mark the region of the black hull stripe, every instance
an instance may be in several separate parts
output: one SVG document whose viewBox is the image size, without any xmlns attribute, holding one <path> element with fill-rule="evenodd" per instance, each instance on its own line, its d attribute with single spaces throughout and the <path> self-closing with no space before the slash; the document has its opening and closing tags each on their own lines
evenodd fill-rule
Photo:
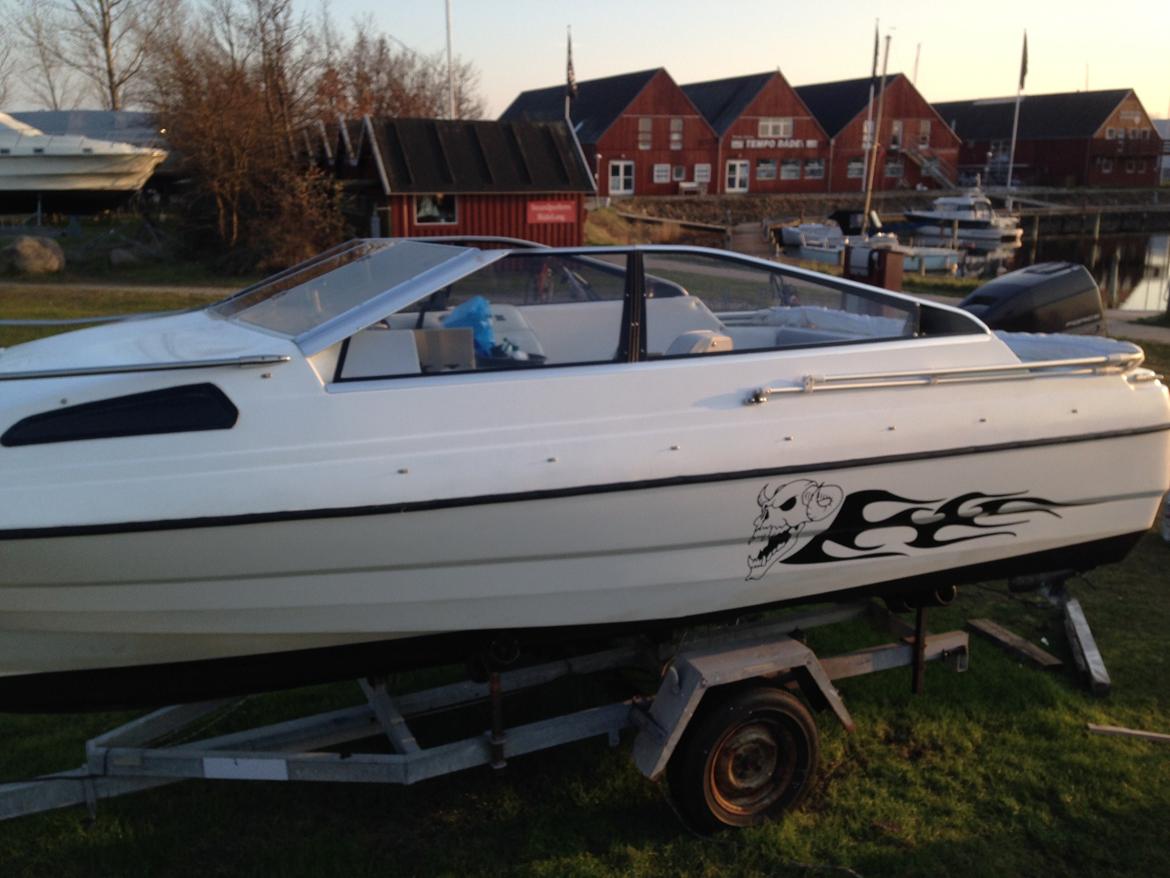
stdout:
<svg viewBox="0 0 1170 878">
<path fill-rule="evenodd" d="M 998 453 L 1009 451 L 1111 440 L 1170 431 L 1170 422 L 1159 425 L 1073 436 L 1021 441 L 981 446 L 965 446 L 946 449 L 826 462 L 635 481 L 402 503 L 230 515 L 91 525 L 80 525 L 0 530 L 0 540 L 36 539 L 250 525 L 293 521 L 398 514 L 476 506 L 624 492 L 830 471 L 929 460 Z"/>
</svg>

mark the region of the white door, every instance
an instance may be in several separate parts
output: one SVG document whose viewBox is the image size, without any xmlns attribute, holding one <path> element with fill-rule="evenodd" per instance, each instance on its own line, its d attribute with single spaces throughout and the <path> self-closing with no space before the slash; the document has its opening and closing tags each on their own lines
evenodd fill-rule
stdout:
<svg viewBox="0 0 1170 878">
<path fill-rule="evenodd" d="M 728 160 L 726 167 L 726 181 L 725 192 L 747 192 L 749 187 L 749 162 L 745 160 Z"/>
</svg>

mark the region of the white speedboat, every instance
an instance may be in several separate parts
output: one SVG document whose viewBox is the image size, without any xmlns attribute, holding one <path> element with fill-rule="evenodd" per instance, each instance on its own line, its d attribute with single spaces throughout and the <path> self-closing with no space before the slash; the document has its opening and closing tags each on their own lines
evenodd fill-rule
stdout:
<svg viewBox="0 0 1170 878">
<path fill-rule="evenodd" d="M 906 221 L 913 226 L 913 235 L 915 243 L 931 246 L 952 246 L 981 252 L 1007 250 L 1020 248 L 1022 240 L 1022 230 L 1017 217 L 995 211 L 986 195 L 977 188 L 962 195 L 936 198 L 930 210 L 910 210 L 905 213 Z"/>
<path fill-rule="evenodd" d="M 903 269 L 908 272 L 954 273 L 959 265 L 960 254 L 957 250 L 947 247 L 909 246 L 901 244 L 896 234 L 885 232 L 877 232 L 864 236 L 860 234 L 846 236 L 835 222 L 824 223 L 810 223 L 781 227 L 781 241 L 788 255 L 806 261 L 837 265 L 842 265 L 847 247 L 854 268 L 864 268 L 874 250 L 891 250 L 903 254 Z"/>
<path fill-rule="evenodd" d="M 353 241 L 204 310 L 106 325 L 15 346 L 0 355 L 0 710 L 72 709 L 148 701 L 164 702 L 376 672 L 472 653 L 494 642 L 659 628 L 781 603 L 865 593 L 911 595 L 978 578 L 1097 565 L 1118 558 L 1151 526 L 1170 480 L 1170 402 L 1136 346 L 1101 338 L 995 334 L 962 310 L 727 252 L 680 247 L 509 250 L 398 240 Z"/>
<path fill-rule="evenodd" d="M 0 113 L 0 192 L 131 192 L 139 190 L 167 155 L 164 150 L 69 135 L 49 135 L 4 113 Z"/>
</svg>

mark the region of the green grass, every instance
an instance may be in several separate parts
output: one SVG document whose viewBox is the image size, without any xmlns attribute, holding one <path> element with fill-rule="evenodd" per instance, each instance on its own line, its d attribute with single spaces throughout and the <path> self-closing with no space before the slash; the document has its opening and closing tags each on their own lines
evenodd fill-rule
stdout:
<svg viewBox="0 0 1170 878">
<path fill-rule="evenodd" d="M 113 314 L 125 314 L 186 309 L 200 307 L 224 297 L 218 294 L 187 292 L 158 293 L 148 289 L 120 291 L 80 287 L 50 292 L 7 285 L 0 288 L 0 319 L 66 319 Z M 60 332 L 72 327 L 0 327 L 0 347 L 9 346 Z"/>
<path fill-rule="evenodd" d="M 806 805 L 780 823 L 705 840 L 683 831 L 657 788 L 641 777 L 629 761 L 629 737 L 615 750 L 593 741 L 517 759 L 503 772 L 479 769 L 405 788 L 331 784 L 189 782 L 102 803 L 94 824 L 77 808 L 0 823 L 0 876 L 188 876 L 267 875 L 790 876 L 843 874 L 798 865 L 845 866 L 865 876 L 1168 875 L 1167 816 L 1170 812 L 1170 746 L 1088 734 L 1085 723 L 1102 722 L 1170 733 L 1170 600 L 1167 593 L 1170 547 L 1150 534 L 1126 561 L 1073 581 L 1113 678 L 1114 692 L 1102 701 L 1087 695 L 1070 670 L 1047 673 L 1027 666 L 973 637 L 970 671 L 961 675 L 930 665 L 925 696 L 911 696 L 907 669 L 843 681 L 840 686 L 858 727 L 851 736 L 821 714 L 821 769 Z M 131 715 L 0 716 L 0 779 L 20 778 L 79 765 L 85 740 Z M 952 607 L 931 612 L 931 629 L 947 631 L 976 616 L 990 617 L 1069 660 L 1059 612 L 1033 595 L 1009 597 L 1000 583 L 966 588 Z M 2 316 L 40 316 L 192 306 L 198 298 L 99 293 L 34 299 L 0 295 Z M 361 697 L 350 683 L 253 698 L 221 724 L 227 729 L 352 703 Z M 812 632 L 812 646 L 826 654 L 875 642 L 871 631 L 859 624 Z M 1170 372 L 1170 345 L 1143 343 L 1151 367 Z M 481 714 L 470 719 L 472 730 L 487 723 Z M 578 689 L 553 694 L 572 700 Z"/>
<path fill-rule="evenodd" d="M 1114 694 L 1102 701 L 1085 694 L 1070 672 L 1036 671 L 973 637 L 970 671 L 961 675 L 931 664 L 924 696 L 912 696 L 906 668 L 841 682 L 858 729 L 850 736 L 822 713 L 821 771 L 806 805 L 780 823 L 703 841 L 682 829 L 657 789 L 638 774 L 628 758 L 629 739 L 618 750 L 588 742 L 514 760 L 504 773 L 481 769 L 407 788 L 210 782 L 190 782 L 103 803 L 92 826 L 79 808 L 0 824 L 0 860 L 10 875 L 447 875 L 807 875 L 796 863 L 845 865 L 866 876 L 1101 875 L 1170 875 L 1165 816 L 1170 808 L 1170 755 L 1164 745 L 1090 735 L 1087 721 L 1170 731 L 1170 661 L 1165 634 L 1170 624 L 1165 574 L 1170 548 L 1150 535 L 1126 562 L 1074 583 L 1114 679 Z M 65 717 L 0 717 L 0 778 L 76 765 L 84 738 L 124 715 Z M 970 617 L 988 615 L 1068 660 L 1058 610 L 1031 595 L 1010 599 L 994 586 L 965 589 L 954 606 L 931 614 L 933 631 L 961 626 Z M 357 687 L 338 685 L 253 699 L 231 725 L 351 702 Z M 876 639 L 861 623 L 813 632 L 811 644 L 823 652 L 853 648 Z"/>
</svg>

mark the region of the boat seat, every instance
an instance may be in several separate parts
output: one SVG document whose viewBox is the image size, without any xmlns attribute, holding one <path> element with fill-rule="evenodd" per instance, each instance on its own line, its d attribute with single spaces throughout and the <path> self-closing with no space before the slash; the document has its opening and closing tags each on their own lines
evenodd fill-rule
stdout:
<svg viewBox="0 0 1170 878">
<path fill-rule="evenodd" d="M 348 340 L 339 378 L 345 379 L 421 373 L 421 367 L 414 332 L 410 330 L 389 329 L 382 326 L 374 326 L 357 333 Z"/>
<path fill-rule="evenodd" d="M 665 356 L 677 356 L 724 352 L 733 350 L 733 340 L 727 335 L 710 330 L 692 330 L 683 333 L 676 337 L 665 352 Z"/>
</svg>

